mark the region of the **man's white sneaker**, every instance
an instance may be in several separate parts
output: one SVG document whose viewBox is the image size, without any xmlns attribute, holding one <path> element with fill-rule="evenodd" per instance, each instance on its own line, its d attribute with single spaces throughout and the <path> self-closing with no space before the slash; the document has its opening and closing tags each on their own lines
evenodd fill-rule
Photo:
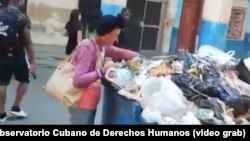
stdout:
<svg viewBox="0 0 250 141">
<path fill-rule="evenodd" d="M 27 113 L 21 110 L 22 111 L 17 112 L 15 111 L 11 111 L 10 113 L 15 116 L 21 118 L 26 118 L 27 117 Z"/>
<path fill-rule="evenodd" d="M 20 109 L 20 107 L 14 106 L 13 106 L 10 112 L 12 115 L 10 116 L 13 116 L 17 118 L 26 118 L 27 117 L 27 113 Z"/>
</svg>

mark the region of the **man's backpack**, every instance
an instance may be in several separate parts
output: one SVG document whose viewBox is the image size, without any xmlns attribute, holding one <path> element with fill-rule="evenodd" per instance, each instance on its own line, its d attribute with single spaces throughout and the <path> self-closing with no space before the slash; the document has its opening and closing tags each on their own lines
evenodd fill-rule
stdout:
<svg viewBox="0 0 250 141">
<path fill-rule="evenodd" d="M 1 8 L 0 11 L 0 57 L 5 56 L 11 57 L 14 56 L 14 53 L 16 49 L 18 46 L 18 40 L 19 36 L 18 31 L 18 10 L 12 7 L 7 7 L 5 8 Z"/>
</svg>

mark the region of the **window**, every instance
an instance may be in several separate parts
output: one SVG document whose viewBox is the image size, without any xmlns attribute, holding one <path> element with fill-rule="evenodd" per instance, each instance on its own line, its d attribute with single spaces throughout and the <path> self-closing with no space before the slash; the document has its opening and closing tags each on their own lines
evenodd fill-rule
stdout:
<svg viewBox="0 0 250 141">
<path fill-rule="evenodd" d="M 228 31 L 227 38 L 230 40 L 244 40 L 245 30 L 246 21 L 247 9 L 243 7 L 237 7 L 233 6 L 230 19 Z"/>
</svg>

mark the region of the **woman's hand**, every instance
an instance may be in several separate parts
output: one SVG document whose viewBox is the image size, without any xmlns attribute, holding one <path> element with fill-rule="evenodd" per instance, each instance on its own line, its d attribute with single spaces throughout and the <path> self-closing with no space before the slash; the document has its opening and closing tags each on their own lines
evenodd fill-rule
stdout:
<svg viewBox="0 0 250 141">
<path fill-rule="evenodd" d="M 110 62 L 109 62 L 105 63 L 105 64 L 102 68 L 98 68 L 101 70 L 102 76 L 105 76 L 107 71 L 111 68 L 119 68 L 122 66 L 118 63 Z M 112 74 L 111 73 L 111 75 L 112 75 Z"/>
<path fill-rule="evenodd" d="M 118 63 L 110 62 L 109 62 L 105 63 L 105 64 L 103 68 L 105 74 L 106 73 L 108 69 L 113 68 L 119 68 L 122 66 Z"/>
<path fill-rule="evenodd" d="M 64 36 L 68 36 L 68 34 L 67 30 L 64 30 L 62 34 Z"/>
</svg>

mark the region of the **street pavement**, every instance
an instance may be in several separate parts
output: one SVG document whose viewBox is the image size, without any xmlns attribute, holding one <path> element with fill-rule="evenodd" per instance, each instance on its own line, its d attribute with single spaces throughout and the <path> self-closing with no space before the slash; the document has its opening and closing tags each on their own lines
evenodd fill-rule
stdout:
<svg viewBox="0 0 250 141">
<path fill-rule="evenodd" d="M 43 85 L 45 84 L 53 72 L 55 67 L 60 59 L 64 58 L 64 48 L 57 46 L 51 46 L 35 45 L 35 49 L 37 61 L 37 80 L 31 80 L 28 91 L 22 103 L 22 107 L 28 114 L 28 118 L 20 120 L 8 120 L 4 123 L 0 123 L 0 125 L 54 125 L 69 124 L 69 115 L 67 109 L 62 105 L 42 90 Z M 11 84 L 8 88 L 7 97 L 6 110 L 10 110 L 11 107 L 14 101 L 15 96 L 16 92 L 16 88 L 18 84 L 15 80 L 12 80 Z M 96 124 L 100 124 L 101 118 L 101 109 L 102 107 L 100 103 L 97 113 L 96 120 Z"/>
</svg>

